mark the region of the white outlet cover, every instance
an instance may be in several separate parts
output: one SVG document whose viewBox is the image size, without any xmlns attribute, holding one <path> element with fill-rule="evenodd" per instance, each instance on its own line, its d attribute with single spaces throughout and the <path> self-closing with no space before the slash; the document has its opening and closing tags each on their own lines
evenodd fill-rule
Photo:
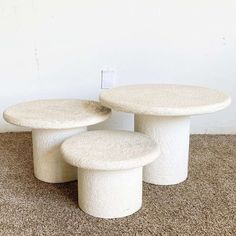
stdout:
<svg viewBox="0 0 236 236">
<path fill-rule="evenodd" d="M 115 85 L 115 71 L 113 70 L 102 70 L 101 75 L 101 87 L 102 89 L 106 89 L 113 88 Z"/>
</svg>

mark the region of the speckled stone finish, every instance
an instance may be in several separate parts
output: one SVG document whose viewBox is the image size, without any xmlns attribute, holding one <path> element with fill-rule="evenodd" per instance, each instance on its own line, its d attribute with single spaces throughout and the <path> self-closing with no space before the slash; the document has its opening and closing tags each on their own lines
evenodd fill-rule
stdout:
<svg viewBox="0 0 236 236">
<path fill-rule="evenodd" d="M 4 119 L 8 122 L 20 126 L 28 127 L 36 129 L 67 129 L 80 127 L 92 125 L 103 121 L 107 119 L 111 114 L 110 109 L 104 107 L 99 103 L 95 101 L 91 101 L 75 99 L 62 99 L 57 100 L 51 99 L 53 100 L 39 100 L 22 103 L 12 106 L 5 110 L 4 115 Z"/>
<path fill-rule="evenodd" d="M 143 134 L 135 132 L 121 131 L 116 131 L 101 130 L 97 131 L 92 131 L 84 133 L 78 136 L 75 136 L 67 140 L 62 144 L 61 149 L 65 160 L 70 164 L 78 167 L 87 169 L 104 170 L 117 170 L 133 168 L 143 166 L 154 161 L 159 154 L 160 150 L 156 143 L 151 139 L 147 136 Z"/>
<path fill-rule="evenodd" d="M 21 103 L 8 108 L 4 113 L 4 119 L 11 124 L 32 128 L 34 171 L 35 176 L 42 181 L 52 183 L 60 183 L 72 181 L 77 179 L 77 168 L 74 167 L 65 162 L 62 157 L 60 151 L 60 146 L 64 140 L 80 133 L 87 131 L 87 126 L 99 123 L 109 118 L 111 114 L 111 110 L 102 106 L 99 102 L 75 99 L 65 99 L 57 100 L 51 99 L 53 100 L 40 100 Z"/>
<path fill-rule="evenodd" d="M 132 214 L 140 209 L 142 205 L 142 172 L 143 166 L 150 163 L 156 159 L 160 152 L 159 148 L 153 140 L 144 134 L 125 131 L 91 131 L 66 140 L 61 146 L 61 150 L 65 160 L 70 164 L 78 167 L 78 197 L 79 207 L 85 212 L 93 216 L 101 218 L 118 218 L 127 216 Z"/>
<path fill-rule="evenodd" d="M 166 116 L 174 116 L 191 115 L 215 112 L 216 111 L 223 109 L 229 105 L 231 101 L 230 97 L 223 93 L 212 89 L 194 86 L 172 85 L 166 85 L 151 84 L 147 85 L 133 85 L 114 88 L 101 93 L 100 98 L 101 103 L 105 106 L 113 109 L 117 111 L 130 112 L 130 113 L 151 115 Z"/>
<path fill-rule="evenodd" d="M 151 84 L 147 85 L 132 85 L 114 88 L 100 93 L 100 100 L 103 105 L 118 111 L 133 113 L 135 114 L 135 131 L 145 133 L 154 139 L 161 147 L 161 154 L 159 158 L 148 166 L 144 167 L 144 181 L 149 183 L 161 185 L 168 185 L 177 184 L 185 180 L 188 175 L 188 156 L 190 119 L 192 115 L 216 112 L 225 108 L 230 105 L 231 101 L 230 97 L 222 92 L 207 88 L 192 86 L 165 84 Z"/>
</svg>

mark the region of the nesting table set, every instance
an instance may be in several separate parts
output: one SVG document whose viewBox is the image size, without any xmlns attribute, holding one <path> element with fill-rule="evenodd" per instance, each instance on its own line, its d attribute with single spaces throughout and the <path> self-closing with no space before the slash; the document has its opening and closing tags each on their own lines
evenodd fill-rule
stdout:
<svg viewBox="0 0 236 236">
<path fill-rule="evenodd" d="M 184 181 L 188 174 L 190 117 L 194 115 L 214 112 L 226 108 L 231 102 L 230 97 L 219 91 L 200 87 L 176 85 L 132 85 L 110 89 L 101 93 L 99 102 L 75 99 L 55 100 L 44 100 L 34 101 L 18 104 L 7 109 L 4 113 L 4 119 L 11 124 L 32 128 L 34 174 L 39 180 L 50 183 L 60 183 L 72 181 L 78 179 L 78 199 L 79 207 L 85 212 L 93 216 L 103 218 L 116 218 L 128 216 L 139 210 L 142 205 L 142 181 L 158 185 L 168 185 L 177 184 Z M 87 131 L 87 126 L 103 122 L 111 116 L 111 109 L 135 114 L 135 132 L 99 130 L 95 131 Z"/>
</svg>

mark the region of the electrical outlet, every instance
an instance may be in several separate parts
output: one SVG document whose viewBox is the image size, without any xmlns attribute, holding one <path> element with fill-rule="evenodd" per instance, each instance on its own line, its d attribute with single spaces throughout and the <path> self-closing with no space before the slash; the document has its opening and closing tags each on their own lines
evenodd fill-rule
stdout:
<svg viewBox="0 0 236 236">
<path fill-rule="evenodd" d="M 101 71 L 101 88 L 103 89 L 107 89 L 111 88 L 115 86 L 115 71 L 111 69 L 105 69 Z"/>
</svg>

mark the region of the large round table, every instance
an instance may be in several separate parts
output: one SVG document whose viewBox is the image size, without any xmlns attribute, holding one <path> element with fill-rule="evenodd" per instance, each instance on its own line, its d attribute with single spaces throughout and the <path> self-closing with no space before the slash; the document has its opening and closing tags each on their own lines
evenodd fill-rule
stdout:
<svg viewBox="0 0 236 236">
<path fill-rule="evenodd" d="M 100 94 L 100 100 L 103 105 L 118 111 L 133 113 L 135 114 L 135 131 L 142 132 L 149 135 L 160 144 L 161 154 L 155 161 L 144 168 L 144 181 L 149 183 L 163 185 L 168 185 L 180 183 L 186 179 L 188 175 L 189 145 L 190 121 L 190 117 L 193 115 L 216 112 L 225 108 L 230 105 L 231 101 L 230 97 L 221 92 L 203 87 L 176 85 L 167 85 L 150 84 L 148 85 L 133 85 L 118 87 L 105 91 Z"/>
<path fill-rule="evenodd" d="M 52 183 L 59 183 L 77 180 L 77 168 L 74 167 L 66 163 L 62 158 L 60 151 L 60 146 L 63 141 L 68 138 L 86 131 L 87 130 L 87 126 L 99 123 L 109 118 L 111 114 L 110 109 L 103 107 L 99 102 L 76 99 L 67 99 L 63 100 L 40 100 L 27 102 L 15 105 L 7 109 L 4 113 L 4 119 L 8 122 L 15 125 L 32 128 L 33 151 L 34 173 L 36 177 L 42 181 Z"/>
</svg>

